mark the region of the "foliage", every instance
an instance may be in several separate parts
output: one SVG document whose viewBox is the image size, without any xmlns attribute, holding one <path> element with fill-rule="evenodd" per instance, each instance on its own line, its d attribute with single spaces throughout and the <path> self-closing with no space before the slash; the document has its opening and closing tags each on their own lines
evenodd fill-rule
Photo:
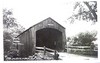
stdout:
<svg viewBox="0 0 100 63">
<path fill-rule="evenodd" d="M 3 9 L 3 28 L 4 28 L 3 32 L 4 46 L 4 51 L 9 51 L 10 49 L 11 43 L 12 45 L 13 38 L 17 36 L 19 34 L 25 30 L 22 26 L 17 23 L 15 17 L 14 19 L 13 14 L 11 10 Z"/>
<path fill-rule="evenodd" d="M 10 34 L 11 33 L 6 32 L 3 33 L 4 35 L 3 34 L 4 38 L 4 49 L 5 51 L 9 51 L 10 50 L 10 46 L 11 44 L 12 38 Z"/>
<path fill-rule="evenodd" d="M 16 19 L 12 17 L 12 11 L 10 10 L 4 9 L 3 12 L 3 22 L 4 28 L 9 28 L 15 26 L 17 26 L 17 23 L 15 21 Z"/>
<path fill-rule="evenodd" d="M 70 37 L 67 37 L 66 41 L 68 42 L 72 39 Z"/>
<path fill-rule="evenodd" d="M 89 46 L 94 43 L 91 42 L 98 40 L 97 39 L 96 37 L 97 33 L 98 32 L 89 33 L 91 32 L 87 32 L 85 33 L 81 33 L 79 34 L 75 37 L 73 39 L 74 42 L 73 43 L 74 46 L 78 45 L 79 46 Z"/>
<path fill-rule="evenodd" d="M 68 19 L 69 21 L 70 19 L 72 23 L 73 21 L 74 23 L 75 19 L 81 20 L 84 20 L 88 22 L 88 21 L 92 21 L 94 23 L 98 22 L 97 21 L 97 12 L 96 14 L 97 10 L 97 1 L 85 1 L 81 2 L 76 2 L 74 6 L 73 15 L 69 18 Z"/>
</svg>

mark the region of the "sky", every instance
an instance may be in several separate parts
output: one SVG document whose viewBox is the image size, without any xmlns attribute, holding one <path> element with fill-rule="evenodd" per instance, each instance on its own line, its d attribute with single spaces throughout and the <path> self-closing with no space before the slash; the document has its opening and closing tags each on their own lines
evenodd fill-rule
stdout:
<svg viewBox="0 0 100 63">
<path fill-rule="evenodd" d="M 89 23 L 82 21 L 77 21 L 73 24 L 70 24 L 67 19 L 73 14 L 73 5 L 75 1 L 61 0 L 4 0 L 3 3 L 3 9 L 11 9 L 13 13 L 14 18 L 16 18 L 16 21 L 20 24 L 27 29 L 33 25 L 49 17 L 50 17 L 59 23 L 66 28 L 66 36 L 72 36 L 77 34 L 81 32 L 96 30 L 97 30 L 97 27 L 98 23 L 94 25 L 91 25 L 91 23 Z"/>
</svg>

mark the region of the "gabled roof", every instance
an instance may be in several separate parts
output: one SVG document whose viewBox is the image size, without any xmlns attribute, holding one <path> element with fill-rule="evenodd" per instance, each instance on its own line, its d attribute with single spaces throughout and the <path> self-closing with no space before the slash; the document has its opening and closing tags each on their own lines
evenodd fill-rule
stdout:
<svg viewBox="0 0 100 63">
<path fill-rule="evenodd" d="M 50 17 L 47 18 L 36 24 L 30 27 L 29 29 L 45 21 L 49 21 L 49 20 L 53 21 L 65 29 L 65 27 L 64 27 L 57 22 L 53 19 Z"/>
<path fill-rule="evenodd" d="M 28 30 L 37 25 L 45 21 L 49 21 L 49 20 L 53 21 L 63 28 L 65 29 L 65 28 L 53 19 L 50 17 L 47 18 L 40 22 L 32 26 L 23 32 L 16 37 L 18 37 L 19 36 Z"/>
</svg>

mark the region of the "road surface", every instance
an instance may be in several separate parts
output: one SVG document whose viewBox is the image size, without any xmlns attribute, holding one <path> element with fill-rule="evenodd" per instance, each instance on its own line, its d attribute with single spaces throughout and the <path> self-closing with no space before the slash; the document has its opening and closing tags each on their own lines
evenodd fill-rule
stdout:
<svg viewBox="0 0 100 63">
<path fill-rule="evenodd" d="M 67 60 L 65 59 L 69 60 L 73 60 L 71 59 L 76 60 L 98 60 L 98 58 L 85 56 L 78 55 L 67 53 L 63 53 L 65 52 L 61 53 L 63 52 L 59 52 L 59 58 L 63 59 L 61 60 Z"/>
</svg>

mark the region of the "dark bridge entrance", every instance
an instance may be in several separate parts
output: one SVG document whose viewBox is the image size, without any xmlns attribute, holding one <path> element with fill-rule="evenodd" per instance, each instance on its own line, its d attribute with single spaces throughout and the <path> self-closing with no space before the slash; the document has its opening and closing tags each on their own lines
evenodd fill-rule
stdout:
<svg viewBox="0 0 100 63">
<path fill-rule="evenodd" d="M 62 48 L 62 32 L 61 32 L 58 30 L 51 28 L 45 28 L 38 30 L 36 33 L 36 45 L 37 47 L 41 47 L 45 46 L 52 49 L 61 50 Z"/>
</svg>

